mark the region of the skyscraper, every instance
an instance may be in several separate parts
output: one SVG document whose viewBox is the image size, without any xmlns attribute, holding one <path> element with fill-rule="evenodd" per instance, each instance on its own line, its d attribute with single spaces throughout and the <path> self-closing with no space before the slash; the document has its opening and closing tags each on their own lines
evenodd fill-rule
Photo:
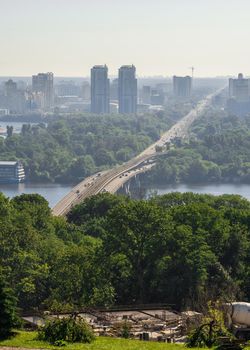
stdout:
<svg viewBox="0 0 250 350">
<path fill-rule="evenodd" d="M 54 94 L 53 77 L 53 73 L 40 73 L 37 75 L 33 75 L 32 78 L 32 90 L 35 94 L 39 93 L 43 94 L 43 105 L 42 107 L 46 110 L 48 110 L 54 107 Z"/>
<path fill-rule="evenodd" d="M 242 73 L 239 73 L 238 75 L 238 79 L 229 79 L 229 92 L 230 98 L 234 98 L 237 102 L 244 102 L 249 101 L 250 97 L 250 79 L 248 79 L 244 78 Z"/>
<path fill-rule="evenodd" d="M 95 65 L 91 70 L 91 111 L 92 113 L 101 114 L 109 113 L 110 111 L 110 85 L 108 77 L 108 67 L 105 65 Z"/>
<path fill-rule="evenodd" d="M 180 77 L 174 76 L 173 79 L 173 84 L 174 96 L 178 98 L 188 98 L 191 96 L 192 86 L 192 78 L 189 76 L 184 77 Z"/>
<path fill-rule="evenodd" d="M 18 90 L 17 87 L 17 83 L 13 82 L 13 80 L 8 80 L 4 85 L 4 107 L 8 109 L 11 113 L 15 114 L 22 113 L 25 111 L 25 103 L 26 103 L 24 91 Z"/>
<path fill-rule="evenodd" d="M 122 66 L 119 70 L 118 94 L 119 100 L 119 113 L 124 114 L 136 113 L 137 111 L 137 87 L 136 70 L 135 66 L 131 65 L 132 66 Z"/>
<path fill-rule="evenodd" d="M 242 116 L 246 115 L 250 113 L 250 79 L 248 79 L 244 78 L 242 73 L 240 73 L 237 79 L 229 79 L 229 98 L 227 103 L 228 111 L 233 114 L 240 116 Z"/>
</svg>

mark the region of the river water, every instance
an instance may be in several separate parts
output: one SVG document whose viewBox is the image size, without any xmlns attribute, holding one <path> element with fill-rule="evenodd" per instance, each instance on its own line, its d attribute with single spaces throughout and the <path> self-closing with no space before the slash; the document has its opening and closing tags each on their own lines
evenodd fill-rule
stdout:
<svg viewBox="0 0 250 350">
<path fill-rule="evenodd" d="M 22 183 L 18 184 L 0 184 L 0 191 L 6 196 L 10 198 L 20 195 L 24 192 L 26 194 L 37 193 L 41 195 L 48 201 L 51 208 L 53 208 L 57 202 L 61 199 L 67 194 L 68 194 L 73 186 L 69 185 L 51 184 L 43 184 L 45 183 L 40 184 L 32 183 L 34 184 L 26 183 Z"/>
<path fill-rule="evenodd" d="M 186 192 L 205 193 L 212 194 L 218 196 L 224 194 L 238 194 L 250 200 L 250 185 L 232 184 L 222 184 L 214 185 L 216 184 L 204 185 L 188 185 L 178 184 L 180 185 L 158 186 L 148 188 L 146 192 L 148 197 L 153 194 L 158 193 L 156 194 L 161 195 L 172 192 Z M 11 198 L 22 194 L 23 193 L 37 193 L 41 195 L 46 198 L 49 204 L 52 209 L 58 201 L 59 202 L 65 195 L 71 191 L 73 185 L 66 185 L 42 183 L 38 184 L 22 183 L 20 184 L 8 184 L 6 185 L 0 184 L 0 192 L 3 192 L 5 196 Z"/>
<path fill-rule="evenodd" d="M 172 192 L 182 192 L 180 193 L 188 192 L 192 192 L 200 194 L 207 194 L 218 195 L 229 194 L 240 195 L 246 199 L 250 200 L 250 185 L 246 184 L 213 184 L 195 185 L 177 184 L 179 185 L 156 186 L 147 189 L 146 193 L 148 198 L 152 194 L 156 193 L 160 195 L 166 194 Z"/>
<path fill-rule="evenodd" d="M 207 193 L 208 194 L 216 195 L 229 194 L 237 194 L 242 196 L 250 200 L 250 185 L 230 184 L 224 184 L 194 185 L 190 185 L 178 184 L 180 185 L 158 186 L 148 188 L 146 192 L 148 197 L 152 194 L 156 193 L 159 195 L 161 195 L 172 192 L 193 192 L 203 194 Z M 73 186 L 69 185 L 51 184 L 46 184 L 42 183 L 38 184 L 23 183 L 19 184 L 5 184 L 7 185 L 0 184 L 0 192 L 3 192 L 6 196 L 11 198 L 15 196 L 20 195 L 23 193 L 31 194 L 29 193 L 37 193 L 41 195 L 48 201 L 51 208 L 53 208 L 57 202 L 61 200 L 65 195 L 69 193 Z"/>
</svg>

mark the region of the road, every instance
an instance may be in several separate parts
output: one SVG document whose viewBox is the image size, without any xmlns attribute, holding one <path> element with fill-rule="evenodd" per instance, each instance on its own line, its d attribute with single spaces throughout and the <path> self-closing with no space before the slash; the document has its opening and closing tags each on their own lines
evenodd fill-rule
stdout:
<svg viewBox="0 0 250 350">
<path fill-rule="evenodd" d="M 157 155 L 156 148 L 157 146 L 162 147 L 176 137 L 184 138 L 187 134 L 190 126 L 210 104 L 213 97 L 221 92 L 225 88 L 222 88 L 211 94 L 199 102 L 195 108 L 163 134 L 159 140 L 146 149 L 140 154 L 123 165 L 117 166 L 110 170 L 88 177 L 71 190 L 69 194 L 64 197 L 61 201 L 56 204 L 52 211 L 53 215 L 58 216 L 63 216 L 67 214 L 73 206 L 80 203 L 89 197 L 97 194 L 101 192 L 106 192 L 115 193 L 126 182 L 137 174 L 150 170 L 153 164 L 148 162 Z"/>
</svg>

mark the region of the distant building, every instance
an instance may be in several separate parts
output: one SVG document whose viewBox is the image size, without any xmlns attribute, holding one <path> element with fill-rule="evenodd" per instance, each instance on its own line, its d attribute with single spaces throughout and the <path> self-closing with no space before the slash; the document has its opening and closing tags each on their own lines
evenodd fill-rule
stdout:
<svg viewBox="0 0 250 350">
<path fill-rule="evenodd" d="M 19 114 L 24 112 L 25 110 L 26 101 L 24 91 L 22 91 L 18 90 L 17 85 L 14 81 L 10 79 L 4 84 L 4 89 L 3 104 L 5 108 L 9 110 L 11 114 Z"/>
<path fill-rule="evenodd" d="M 153 105 L 163 105 L 164 103 L 164 96 L 162 92 L 156 89 L 152 89 L 151 92 L 150 104 Z"/>
<path fill-rule="evenodd" d="M 174 76 L 173 79 L 173 88 L 174 96 L 177 98 L 188 98 L 191 96 L 192 88 L 192 78 L 189 76 L 184 77 L 180 77 Z"/>
<path fill-rule="evenodd" d="M 227 103 L 227 107 L 229 112 L 240 116 L 245 115 L 250 113 L 250 79 L 246 79 L 244 78 L 242 73 L 239 73 L 237 79 L 229 79 L 229 98 Z"/>
<path fill-rule="evenodd" d="M 111 84 L 110 87 L 110 100 L 114 101 L 118 101 L 118 79 L 114 79 Z"/>
<path fill-rule="evenodd" d="M 102 114 L 109 113 L 110 111 L 110 85 L 108 77 L 108 67 L 105 65 L 96 65 L 98 66 L 94 66 L 91 70 L 91 112 L 97 114 Z"/>
<path fill-rule="evenodd" d="M 20 162 L 16 161 L 0 161 L 0 183 L 16 183 L 23 182 L 25 179 L 25 174 L 23 166 Z"/>
<path fill-rule="evenodd" d="M 89 82 L 86 81 L 85 80 L 81 86 L 81 97 L 82 97 L 84 101 L 88 101 L 89 102 L 91 98 L 91 90 Z"/>
<path fill-rule="evenodd" d="M 136 70 L 135 66 L 131 65 L 132 66 L 122 66 L 119 70 L 118 92 L 119 102 L 119 113 L 124 114 L 133 114 L 137 112 L 137 87 Z"/>
<path fill-rule="evenodd" d="M 43 101 L 43 106 L 40 107 L 45 110 L 49 110 L 53 108 L 54 106 L 54 82 L 53 73 L 40 73 L 37 75 L 33 75 L 32 78 L 32 92 L 39 95 L 39 94 L 43 94 L 43 98 L 40 98 L 40 101 Z"/>
<path fill-rule="evenodd" d="M 237 102 L 245 102 L 249 100 L 250 96 L 250 79 L 246 79 L 244 78 L 242 73 L 239 73 L 237 79 L 229 79 L 229 96 L 230 98 L 234 98 Z"/>
<path fill-rule="evenodd" d="M 81 88 L 78 84 L 77 86 L 74 81 L 60 81 L 55 87 L 56 94 L 59 96 L 80 96 L 81 94 Z"/>
<path fill-rule="evenodd" d="M 151 86 L 145 86 L 145 84 L 142 88 L 142 96 L 141 94 L 142 99 L 142 103 L 145 104 L 151 104 Z"/>
<path fill-rule="evenodd" d="M 0 109 L 0 116 L 6 116 L 10 114 L 10 113 L 9 109 Z"/>
</svg>

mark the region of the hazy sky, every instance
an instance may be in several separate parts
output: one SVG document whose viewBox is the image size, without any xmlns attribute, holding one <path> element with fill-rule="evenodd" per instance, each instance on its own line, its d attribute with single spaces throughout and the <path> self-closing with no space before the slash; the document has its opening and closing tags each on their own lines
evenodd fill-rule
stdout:
<svg viewBox="0 0 250 350">
<path fill-rule="evenodd" d="M 107 63 L 110 74 L 116 74 L 118 67 L 124 64 L 136 64 L 137 72 L 139 76 L 159 75 L 170 76 L 174 74 L 190 74 L 188 67 L 195 66 L 197 76 L 235 75 L 240 71 L 246 74 L 250 74 L 250 0 L 0 0 L 0 75 L 31 75 L 38 72 L 51 71 L 60 76 L 87 76 L 92 65 Z"/>
</svg>

